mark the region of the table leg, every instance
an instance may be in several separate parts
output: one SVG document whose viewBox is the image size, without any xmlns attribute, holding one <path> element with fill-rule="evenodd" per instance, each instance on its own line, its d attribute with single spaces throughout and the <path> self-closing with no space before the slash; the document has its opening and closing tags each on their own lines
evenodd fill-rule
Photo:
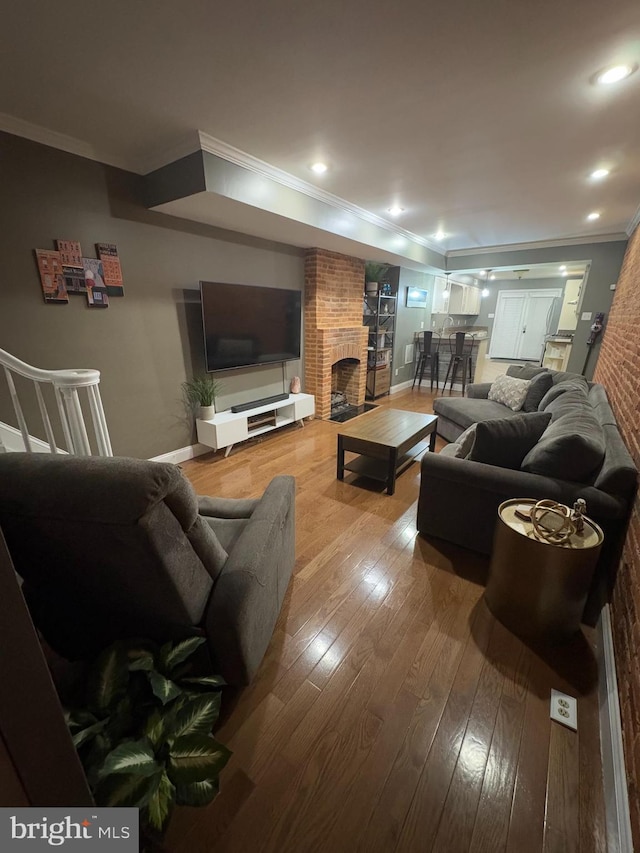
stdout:
<svg viewBox="0 0 640 853">
<path fill-rule="evenodd" d="M 430 435 L 429 444 L 429 452 L 434 453 L 436 448 L 436 437 L 437 437 L 435 428 L 433 430 Z"/>
<path fill-rule="evenodd" d="M 391 448 L 389 452 L 388 474 L 387 481 L 387 488 L 386 490 L 388 495 L 393 495 L 395 491 L 395 486 L 397 462 L 397 448 Z"/>
<path fill-rule="evenodd" d="M 344 463 L 345 455 L 343 443 L 343 437 L 338 434 L 337 449 L 337 480 L 344 480 Z"/>
</svg>

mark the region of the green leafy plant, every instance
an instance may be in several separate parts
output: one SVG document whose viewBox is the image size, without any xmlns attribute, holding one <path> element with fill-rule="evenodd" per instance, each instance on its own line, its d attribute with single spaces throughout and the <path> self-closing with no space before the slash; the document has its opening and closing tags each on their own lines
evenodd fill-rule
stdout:
<svg viewBox="0 0 640 853">
<path fill-rule="evenodd" d="M 387 274 L 390 266 L 388 264 L 372 262 L 367 262 L 365 265 L 365 282 L 379 282 L 383 281 Z"/>
<path fill-rule="evenodd" d="M 192 407 L 203 406 L 210 406 L 215 404 L 216 396 L 220 394 L 222 389 L 222 384 L 210 376 L 193 377 L 194 378 L 181 384 L 187 400 Z"/>
<path fill-rule="evenodd" d="M 211 730 L 219 715 L 223 679 L 218 676 L 194 676 L 189 659 L 205 639 L 194 637 L 160 646 L 148 641 L 131 641 L 116 643 L 106 649 L 90 667 L 75 707 L 66 712 L 67 722 L 97 803 L 104 806 L 135 806 L 140 808 L 142 821 L 158 832 L 165 827 L 174 805 L 206 806 L 218 793 L 219 775 L 232 753 L 212 736 Z"/>
</svg>

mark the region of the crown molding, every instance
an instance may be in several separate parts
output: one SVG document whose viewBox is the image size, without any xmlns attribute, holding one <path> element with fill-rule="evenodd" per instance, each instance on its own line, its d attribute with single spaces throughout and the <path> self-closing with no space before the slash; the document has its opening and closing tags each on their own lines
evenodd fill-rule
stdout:
<svg viewBox="0 0 640 853">
<path fill-rule="evenodd" d="M 402 228 L 375 214 L 327 191 L 236 148 L 203 132 L 199 131 L 200 148 L 204 151 L 252 172 L 275 181 L 280 184 L 333 207 L 352 214 L 361 219 L 429 249 L 444 256 L 442 247 L 428 239 Z"/>
<path fill-rule="evenodd" d="M 4 113 L 0 113 L 0 130 L 60 150 L 94 161 L 129 171 L 136 171 L 132 164 L 119 158 L 111 156 L 108 152 L 95 148 L 90 144 L 82 140 L 52 130 Z"/>
<path fill-rule="evenodd" d="M 573 246 L 587 245 L 595 243 L 625 241 L 629 240 L 626 232 L 617 232 L 617 233 L 569 238 L 508 244 L 485 247 L 474 247 L 463 249 L 448 250 L 445 254 L 445 258 L 452 258 L 483 254 L 490 254 L 498 252 L 518 251 Z"/>
<path fill-rule="evenodd" d="M 626 230 L 627 237 L 631 237 L 640 223 L 640 205 L 639 205 L 629 223 Z"/>
</svg>

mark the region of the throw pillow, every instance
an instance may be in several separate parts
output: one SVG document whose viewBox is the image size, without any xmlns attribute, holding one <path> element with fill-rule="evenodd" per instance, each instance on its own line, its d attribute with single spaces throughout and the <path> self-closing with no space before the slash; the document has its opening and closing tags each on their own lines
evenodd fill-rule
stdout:
<svg viewBox="0 0 640 853">
<path fill-rule="evenodd" d="M 530 380 L 521 379 L 510 377 L 505 374 L 498 377 L 492 384 L 488 394 L 488 399 L 502 404 L 515 411 L 520 411 L 524 403 L 530 384 Z"/>
<path fill-rule="evenodd" d="M 569 411 L 551 422 L 538 442 L 526 455 L 521 466 L 522 470 L 568 481 L 590 484 L 603 462 L 605 454 L 604 431 L 595 416 L 584 408 L 579 407 L 574 411 Z M 556 404 L 561 401 L 577 392 L 568 392 L 557 399 Z M 548 411 L 540 414 L 552 414 Z"/>
<path fill-rule="evenodd" d="M 503 468 L 518 469 L 526 456 L 543 434 L 550 421 L 550 414 L 537 412 L 523 414 L 507 418 L 490 420 L 477 423 L 474 443 L 468 459 L 472 461 L 481 462 Z"/>
<path fill-rule="evenodd" d="M 441 455 L 457 458 L 466 459 L 470 453 L 474 443 L 477 424 L 473 424 L 461 434 L 456 441 L 445 446 L 440 452 Z"/>
<path fill-rule="evenodd" d="M 524 412 L 534 412 L 538 411 L 540 403 L 552 386 L 552 375 L 547 371 L 536 374 L 531 378 L 529 388 L 522 408 Z"/>
</svg>

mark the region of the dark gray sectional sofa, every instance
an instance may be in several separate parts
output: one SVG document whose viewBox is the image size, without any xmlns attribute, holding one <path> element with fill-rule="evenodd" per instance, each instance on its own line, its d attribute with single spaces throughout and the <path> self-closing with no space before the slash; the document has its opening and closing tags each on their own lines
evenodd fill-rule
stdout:
<svg viewBox="0 0 640 853">
<path fill-rule="evenodd" d="M 623 536 L 637 481 L 637 471 L 622 439 L 603 386 L 586 381 L 581 376 L 536 368 L 511 366 L 506 374 L 519 378 L 532 379 L 545 373 L 538 381 L 544 396 L 533 395 L 535 406 L 525 404 L 524 411 L 545 411 L 550 414 L 550 421 L 532 451 L 526 454 L 520 467 L 514 469 L 454 456 L 460 449 L 458 441 L 472 424 L 491 422 L 485 429 L 492 429 L 498 419 L 522 418 L 522 414 L 487 398 L 491 383 L 468 386 L 468 397 L 439 397 L 434 400 L 434 411 L 438 416 L 438 433 L 453 443 L 438 454 L 425 454 L 421 466 L 421 481 L 417 521 L 419 533 L 443 539 L 485 554 L 490 554 L 499 503 L 511 498 L 552 499 L 571 506 L 579 497 L 587 501 L 587 514 L 603 527 L 606 539 L 600 562 L 613 568 L 615 554 Z"/>
</svg>

